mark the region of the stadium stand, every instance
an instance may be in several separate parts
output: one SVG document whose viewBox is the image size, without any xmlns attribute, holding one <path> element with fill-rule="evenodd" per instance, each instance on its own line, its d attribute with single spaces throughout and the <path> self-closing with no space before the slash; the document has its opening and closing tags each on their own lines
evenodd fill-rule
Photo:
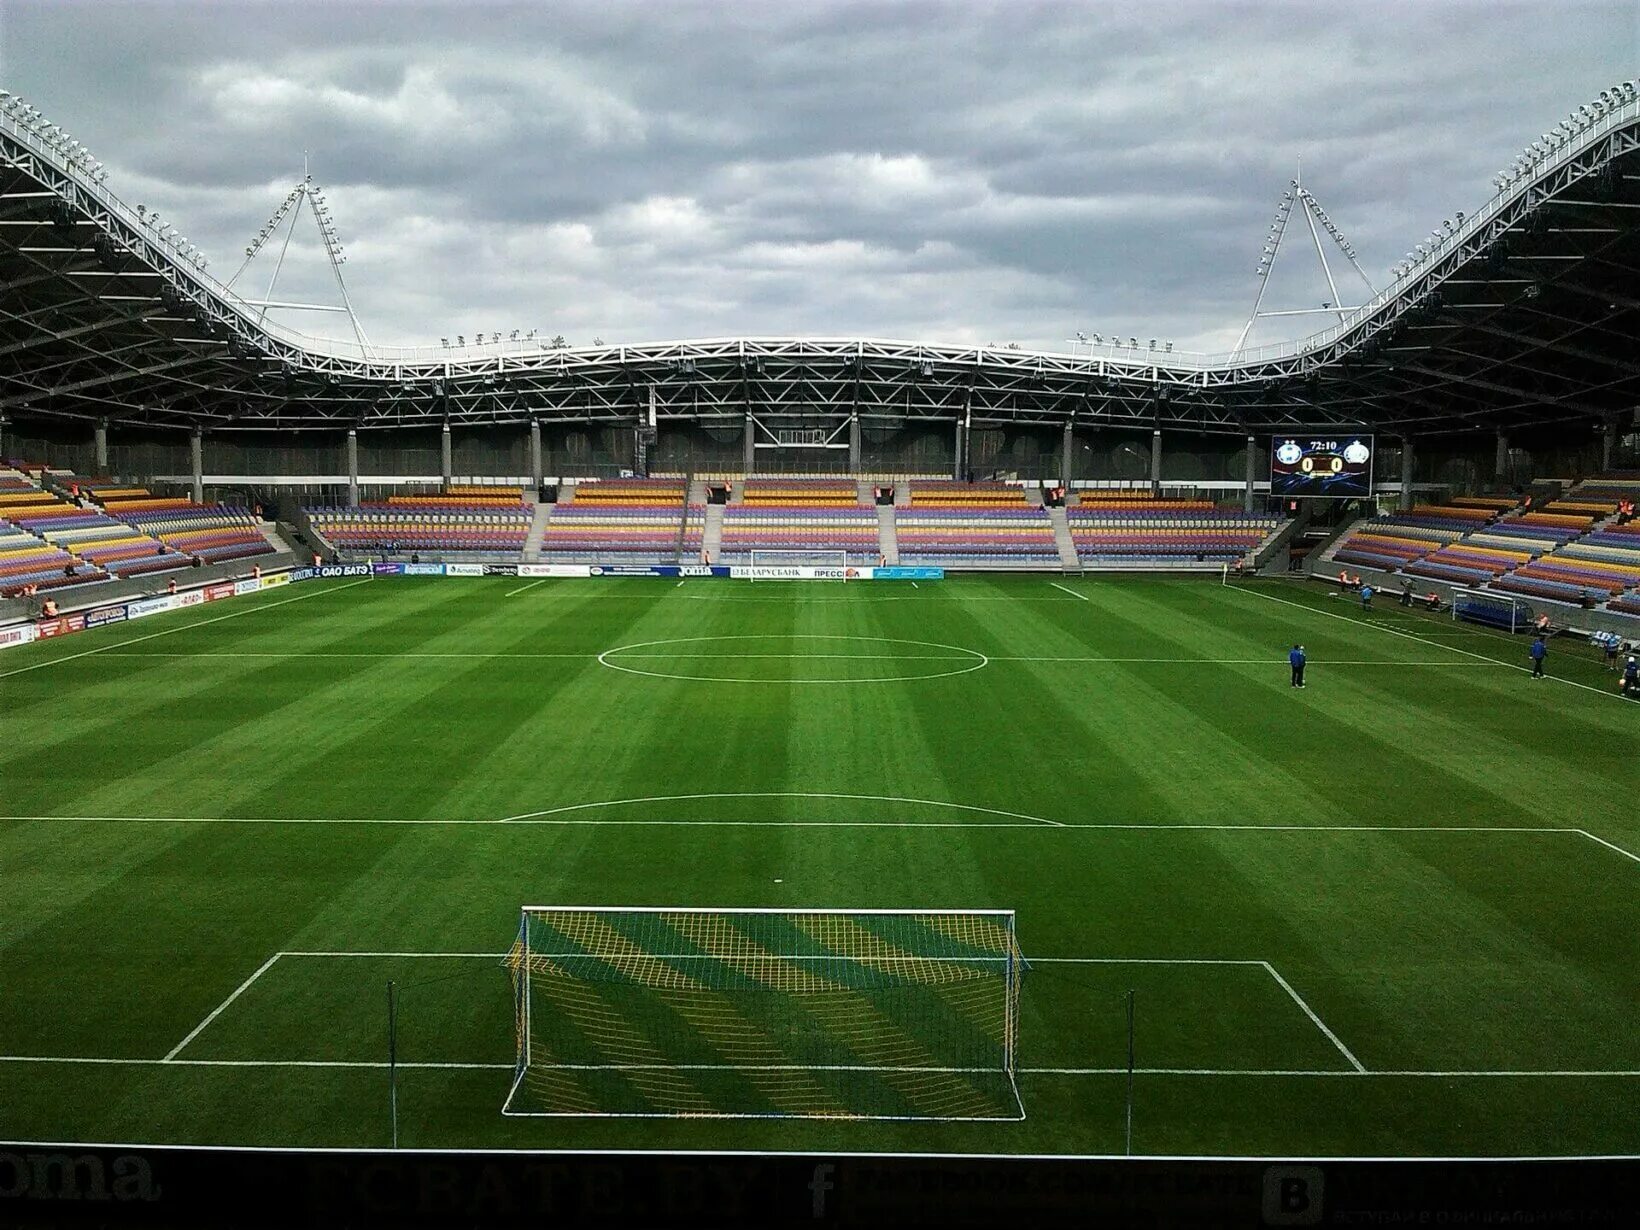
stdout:
<svg viewBox="0 0 1640 1230">
<path fill-rule="evenodd" d="M 551 562 L 593 562 L 608 558 L 634 563 L 660 563 L 676 561 L 683 532 L 687 485 L 679 479 L 621 479 L 580 482 L 576 487 L 572 503 L 557 505 L 552 511 L 541 546 L 541 560 Z"/>
<path fill-rule="evenodd" d="M 861 505 L 858 484 L 851 480 L 813 479 L 752 479 L 745 480 L 741 502 L 724 507 L 721 550 L 724 563 L 745 563 L 754 551 L 844 551 L 850 564 L 875 564 L 880 553 L 878 520 L 874 505 Z"/>
<path fill-rule="evenodd" d="M 112 490 L 93 485 L 88 488 L 90 496 L 100 502 L 106 515 L 160 542 L 169 550 L 205 563 L 218 563 L 276 553 L 274 546 L 264 537 L 247 510 L 223 505 L 204 505 L 186 499 L 157 496 L 141 488 L 121 488 Z"/>
<path fill-rule="evenodd" d="M 1022 487 L 999 482 L 975 483 L 921 480 L 911 483 L 910 506 L 895 514 L 899 556 L 901 564 L 959 567 L 1060 567 L 1060 559 L 1047 509 L 1029 505 Z"/>
<path fill-rule="evenodd" d="M 459 553 L 503 556 L 521 553 L 533 519 L 519 488 L 453 487 L 437 495 L 394 495 L 384 502 L 367 502 L 355 507 L 313 507 L 305 510 L 311 527 L 337 550 L 354 553 Z"/>
<path fill-rule="evenodd" d="M 1218 507 L 1207 501 L 1168 500 L 1152 498 L 1148 490 L 1106 494 L 1082 493 L 1076 505 L 1066 510 L 1067 521 L 1079 562 L 1086 566 L 1178 565 L 1182 563 L 1224 563 L 1239 560 L 1259 547 L 1280 524 L 1277 517 Z"/>
</svg>

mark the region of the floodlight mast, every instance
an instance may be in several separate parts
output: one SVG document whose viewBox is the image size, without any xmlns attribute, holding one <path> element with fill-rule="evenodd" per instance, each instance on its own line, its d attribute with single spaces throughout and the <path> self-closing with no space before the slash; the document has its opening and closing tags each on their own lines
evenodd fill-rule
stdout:
<svg viewBox="0 0 1640 1230">
<path fill-rule="evenodd" d="M 1300 161 L 1298 173 L 1283 194 L 1275 219 L 1266 236 L 1257 271 L 1259 286 L 1250 315 L 1232 351 L 1241 351 L 1254 324 L 1261 318 L 1323 314 L 1335 314 L 1342 323 L 1347 313 L 1356 309 L 1342 304 L 1333 271 L 1320 238 L 1321 230 L 1325 230 L 1346 260 L 1367 288 L 1370 297 L 1378 292 L 1358 262 L 1353 246 L 1333 223 L 1319 202 L 1302 183 L 1302 166 Z M 1295 202 L 1300 206 L 1312 238 L 1317 256 L 1332 296 L 1331 300 L 1320 308 L 1268 311 L 1261 310 L 1270 272 L 1282 244 Z"/>
<path fill-rule="evenodd" d="M 242 300 L 246 305 L 260 308 L 258 323 L 264 320 L 270 308 L 314 311 L 343 312 L 348 316 L 354 336 L 363 350 L 368 351 L 370 345 L 348 294 L 340 267 L 346 259 L 323 193 L 312 177 L 307 154 L 304 150 L 304 174 L 245 250 L 245 260 L 225 285 L 229 290 L 282 225 L 286 230 L 264 298 L 260 300 Z M 275 301 L 273 295 L 304 204 L 310 212 L 338 288 L 341 306 Z"/>
</svg>

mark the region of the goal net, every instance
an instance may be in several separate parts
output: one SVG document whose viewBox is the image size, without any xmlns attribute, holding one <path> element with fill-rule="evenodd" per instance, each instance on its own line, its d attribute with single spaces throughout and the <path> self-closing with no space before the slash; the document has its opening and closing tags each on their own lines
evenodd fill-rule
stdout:
<svg viewBox="0 0 1640 1230">
<path fill-rule="evenodd" d="M 848 554 L 845 550 L 795 550 L 753 549 L 749 554 L 749 562 L 752 567 L 762 569 L 838 570 L 845 573 L 849 565 Z"/>
<path fill-rule="evenodd" d="M 1015 1081 L 1022 961 L 1012 911 L 888 911 L 526 907 L 508 960 L 515 991 L 517 1050 L 515 1079 L 502 1112 L 510 1115 L 1015 1120 L 1025 1117 Z"/>
<path fill-rule="evenodd" d="M 1454 589 L 1451 608 L 1453 619 L 1486 625 L 1513 633 L 1529 630 L 1535 616 L 1532 607 L 1520 598 L 1503 593 L 1459 588 Z"/>
</svg>

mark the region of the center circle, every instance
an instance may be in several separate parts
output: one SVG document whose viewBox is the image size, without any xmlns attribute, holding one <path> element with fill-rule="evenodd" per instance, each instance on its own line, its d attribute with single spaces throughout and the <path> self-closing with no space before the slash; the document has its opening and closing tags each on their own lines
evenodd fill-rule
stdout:
<svg viewBox="0 0 1640 1230">
<path fill-rule="evenodd" d="M 745 634 L 741 635 L 674 638 L 614 647 L 597 655 L 600 665 L 626 673 L 657 678 L 704 682 L 760 684 L 839 684 L 882 683 L 942 678 L 974 672 L 989 664 L 989 658 L 979 651 L 944 644 L 889 637 L 813 634 Z"/>
</svg>

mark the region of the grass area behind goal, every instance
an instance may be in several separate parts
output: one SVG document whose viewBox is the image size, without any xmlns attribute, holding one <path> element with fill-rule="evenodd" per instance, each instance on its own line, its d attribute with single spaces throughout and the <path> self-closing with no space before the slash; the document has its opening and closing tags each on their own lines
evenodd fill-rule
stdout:
<svg viewBox="0 0 1640 1230">
<path fill-rule="evenodd" d="M 1640 707 L 1621 700 L 1597 662 L 1555 649 L 1548 683 L 1528 679 L 1523 641 L 1278 583 L 1223 586 L 1195 579 L 976 577 L 923 585 L 477 579 L 323 582 L 12 651 L 0 658 L 0 1139 L 377 1146 L 388 1142 L 385 984 L 400 987 L 400 1142 L 406 1146 L 738 1148 L 1112 1153 L 1123 1149 L 1126 992 L 1136 1003 L 1135 1151 L 1152 1154 L 1488 1155 L 1638 1153 L 1640 839 L 1634 735 Z M 513 1119 L 499 1113 L 513 1077 L 513 995 L 503 961 L 523 904 L 1014 909 L 1027 959 L 1018 1037 L 1022 1123 Z M 1309 687 L 1290 689 L 1285 653 L 1306 644 Z"/>
</svg>

